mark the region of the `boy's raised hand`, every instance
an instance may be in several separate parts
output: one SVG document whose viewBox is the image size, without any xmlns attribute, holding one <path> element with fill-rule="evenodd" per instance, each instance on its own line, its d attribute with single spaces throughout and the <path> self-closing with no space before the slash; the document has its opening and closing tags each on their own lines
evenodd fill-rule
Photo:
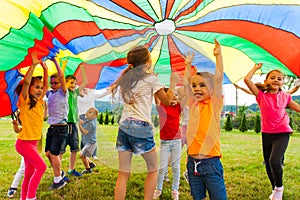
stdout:
<svg viewBox="0 0 300 200">
<path fill-rule="evenodd" d="M 191 65 L 194 58 L 194 52 L 192 53 L 191 54 L 189 50 L 188 52 L 185 56 L 184 58 L 186 66 L 187 65 L 189 65 L 187 64 Z"/>
<path fill-rule="evenodd" d="M 220 55 L 221 53 L 221 46 L 217 39 L 214 39 L 215 44 L 214 51 L 213 52 L 214 56 Z"/>
</svg>

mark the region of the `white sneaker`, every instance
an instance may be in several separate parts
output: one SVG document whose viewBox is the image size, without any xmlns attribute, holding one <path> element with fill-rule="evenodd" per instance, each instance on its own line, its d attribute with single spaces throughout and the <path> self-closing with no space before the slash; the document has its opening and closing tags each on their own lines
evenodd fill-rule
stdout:
<svg viewBox="0 0 300 200">
<path fill-rule="evenodd" d="M 284 187 L 283 186 L 281 187 L 276 187 L 275 185 L 275 187 L 272 200 L 282 200 L 283 193 Z"/>
<path fill-rule="evenodd" d="M 92 160 L 98 160 L 98 157 L 96 156 L 91 157 L 94 159 Z"/>
<path fill-rule="evenodd" d="M 179 200 L 179 192 L 176 190 L 172 190 L 172 199 L 177 200 Z"/>
<path fill-rule="evenodd" d="M 157 189 L 156 188 L 154 194 L 153 199 L 158 199 L 161 195 L 162 193 L 163 192 Z"/>
</svg>

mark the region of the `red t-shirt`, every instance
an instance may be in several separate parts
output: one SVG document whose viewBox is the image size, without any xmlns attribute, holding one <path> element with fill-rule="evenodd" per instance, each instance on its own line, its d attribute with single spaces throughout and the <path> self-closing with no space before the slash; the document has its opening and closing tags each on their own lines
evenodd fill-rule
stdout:
<svg viewBox="0 0 300 200">
<path fill-rule="evenodd" d="M 181 107 L 179 103 L 173 106 L 165 106 L 164 104 L 160 103 L 161 104 L 157 106 L 157 110 L 159 115 L 160 131 L 160 139 L 163 140 L 170 140 L 181 139 L 181 135 L 179 127 L 180 119 Z"/>
</svg>

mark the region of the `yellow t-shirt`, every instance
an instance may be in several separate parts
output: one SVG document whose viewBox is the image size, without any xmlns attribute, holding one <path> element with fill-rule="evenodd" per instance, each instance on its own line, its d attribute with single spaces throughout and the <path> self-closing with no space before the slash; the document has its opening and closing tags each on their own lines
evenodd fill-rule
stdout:
<svg viewBox="0 0 300 200">
<path fill-rule="evenodd" d="M 32 109 L 28 109 L 30 108 L 29 104 L 30 100 L 28 95 L 25 100 L 22 95 L 19 95 L 18 107 L 20 111 L 20 116 L 19 116 L 22 123 L 22 129 L 19 133 L 17 137 L 22 140 L 37 140 L 41 139 L 43 123 L 44 110 L 43 99 L 37 100 L 37 104 Z"/>
<path fill-rule="evenodd" d="M 216 98 L 212 95 L 211 99 L 201 102 L 197 102 L 193 101 L 189 102 L 190 111 L 189 114 L 189 119 L 187 129 L 187 135 L 188 155 L 196 155 L 212 157 L 216 156 L 221 157 L 220 140 L 220 116 L 223 104 L 223 98 Z"/>
</svg>

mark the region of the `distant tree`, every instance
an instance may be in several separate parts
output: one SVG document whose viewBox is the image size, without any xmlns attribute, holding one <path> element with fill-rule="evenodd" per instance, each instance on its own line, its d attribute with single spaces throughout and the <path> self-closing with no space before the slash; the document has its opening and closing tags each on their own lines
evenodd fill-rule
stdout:
<svg viewBox="0 0 300 200">
<path fill-rule="evenodd" d="M 244 114 L 242 119 L 241 124 L 239 128 L 240 131 L 242 132 L 246 132 L 247 130 L 247 129 L 246 114 Z"/>
<path fill-rule="evenodd" d="M 154 127 L 158 127 L 159 126 L 158 117 L 156 114 L 154 117 L 154 123 L 153 121 Z"/>
<path fill-rule="evenodd" d="M 104 123 L 106 125 L 110 124 L 109 123 L 109 114 L 106 108 L 105 118 Z"/>
<path fill-rule="evenodd" d="M 103 113 L 100 113 L 99 118 L 98 122 L 99 120 L 99 124 L 101 124 L 102 126 L 103 122 Z"/>
<path fill-rule="evenodd" d="M 232 128 L 231 115 L 229 114 L 228 113 L 227 118 L 224 129 L 226 130 L 224 131 L 232 131 L 233 127 Z"/>
<path fill-rule="evenodd" d="M 111 122 L 112 126 L 115 122 L 114 117 L 114 115 L 112 115 Z"/>
<path fill-rule="evenodd" d="M 254 126 L 254 130 L 257 134 L 258 133 L 261 131 L 261 126 L 260 115 L 258 114 L 256 114 L 256 117 Z"/>
</svg>

